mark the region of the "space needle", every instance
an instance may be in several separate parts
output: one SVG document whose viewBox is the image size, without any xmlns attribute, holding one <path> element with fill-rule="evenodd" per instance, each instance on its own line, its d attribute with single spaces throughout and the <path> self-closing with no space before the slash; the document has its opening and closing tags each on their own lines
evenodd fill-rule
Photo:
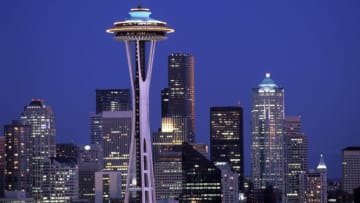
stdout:
<svg viewBox="0 0 360 203">
<path fill-rule="evenodd" d="M 133 116 L 131 141 L 128 172 L 125 197 L 125 202 L 155 203 L 155 192 L 154 177 L 152 155 L 152 146 L 150 137 L 149 114 L 149 91 L 154 59 L 155 49 L 156 42 L 167 38 L 165 34 L 174 32 L 174 29 L 168 27 L 166 22 L 161 21 L 150 18 L 151 13 L 149 9 L 139 6 L 136 8 L 131 9 L 129 18 L 123 21 L 115 22 L 112 28 L 106 30 L 109 33 L 113 33 L 116 40 L 124 41 L 126 50 L 129 71 L 131 83 L 132 91 Z"/>
</svg>

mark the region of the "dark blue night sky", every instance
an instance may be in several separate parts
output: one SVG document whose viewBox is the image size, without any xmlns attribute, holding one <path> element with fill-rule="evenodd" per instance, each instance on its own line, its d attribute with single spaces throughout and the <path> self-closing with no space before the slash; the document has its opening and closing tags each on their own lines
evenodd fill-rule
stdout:
<svg viewBox="0 0 360 203">
<path fill-rule="evenodd" d="M 341 149 L 350 145 L 360 145 L 360 97 L 359 93 L 360 81 L 360 1 L 356 0 L 305 0 L 299 1 L 277 0 L 273 1 L 263 0 L 248 1 L 238 0 L 222 1 L 218 0 L 206 1 L 189 1 L 143 0 L 142 5 L 151 9 L 153 18 L 166 21 L 177 31 L 169 36 L 169 40 L 158 43 L 155 57 L 151 94 L 151 124 L 153 131 L 160 127 L 160 90 L 167 86 L 167 55 L 172 52 L 185 52 L 195 55 L 196 117 L 196 141 L 209 143 L 209 107 L 235 105 L 240 101 L 244 109 L 246 172 L 249 176 L 251 88 L 257 86 L 265 76 L 265 72 L 271 72 L 272 78 L 277 84 L 285 88 L 285 107 L 286 115 L 302 115 L 303 129 L 309 139 L 309 168 L 316 168 L 321 153 L 323 153 L 328 166 L 329 178 L 341 178 Z M 0 107 L 0 125 L 8 124 L 19 117 L 24 107 L 34 98 L 41 98 L 52 107 L 56 117 L 57 133 L 57 142 L 71 142 L 85 144 L 89 142 L 88 112 L 95 111 L 95 89 L 106 88 L 130 88 L 130 84 L 124 45 L 113 40 L 113 36 L 104 32 L 115 21 L 126 19 L 129 9 L 138 5 L 138 1 L 122 0 L 91 1 L 87 0 L 64 0 L 60 1 L 38 0 L 34 1 L 22 0 L 0 1 L 0 90 L 1 94 Z"/>
</svg>

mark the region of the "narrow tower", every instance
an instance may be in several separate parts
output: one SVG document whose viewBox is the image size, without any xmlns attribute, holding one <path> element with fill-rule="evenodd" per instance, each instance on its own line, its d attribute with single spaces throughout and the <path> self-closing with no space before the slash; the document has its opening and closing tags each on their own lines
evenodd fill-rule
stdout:
<svg viewBox="0 0 360 203">
<path fill-rule="evenodd" d="M 129 70 L 131 82 L 133 101 L 133 108 L 132 137 L 131 141 L 128 174 L 126 187 L 125 202 L 155 202 L 155 193 L 154 178 L 152 160 L 152 152 L 150 140 L 149 111 L 149 92 L 156 42 L 162 40 L 166 40 L 166 34 L 174 31 L 174 29 L 168 28 L 166 22 L 160 21 L 150 18 L 151 11 L 146 8 L 138 7 L 133 9 L 129 12 L 130 18 L 124 21 L 119 22 L 115 22 L 113 28 L 107 30 L 108 33 L 113 33 L 116 40 L 124 41 L 126 49 Z M 146 45 L 148 45 L 148 52 L 149 56 L 146 63 Z M 132 48 L 135 49 L 135 57 L 132 56 Z"/>
</svg>

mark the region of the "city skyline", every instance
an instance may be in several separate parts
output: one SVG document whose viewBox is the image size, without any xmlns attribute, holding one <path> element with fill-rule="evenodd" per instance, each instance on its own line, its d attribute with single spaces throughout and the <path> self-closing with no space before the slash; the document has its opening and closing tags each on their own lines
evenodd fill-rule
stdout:
<svg viewBox="0 0 360 203">
<path fill-rule="evenodd" d="M 172 52 L 181 52 L 190 53 L 195 56 L 196 122 L 196 142 L 209 142 L 209 114 L 211 106 L 228 106 L 235 105 L 240 101 L 244 109 L 245 172 L 249 176 L 251 88 L 258 85 L 264 77 L 265 72 L 271 72 L 274 80 L 285 89 L 286 115 L 302 115 L 303 131 L 308 136 L 309 148 L 309 167 L 317 164 L 319 154 L 323 153 L 328 166 L 328 178 L 341 178 L 341 149 L 351 145 L 359 145 L 360 141 L 356 136 L 360 130 L 356 128 L 357 118 L 360 108 L 356 106 L 360 99 L 354 88 L 360 83 L 357 78 L 360 61 L 356 56 L 360 53 L 359 20 L 360 3 L 355 1 L 345 2 L 328 1 L 316 2 L 307 1 L 299 2 L 234 2 L 227 4 L 218 1 L 203 3 L 183 2 L 156 2 L 144 1 L 143 6 L 151 8 L 157 19 L 164 19 L 177 30 L 166 43 L 160 43 L 155 54 L 154 68 L 155 73 L 151 87 L 151 128 L 153 132 L 160 127 L 160 91 L 166 87 L 167 75 L 167 56 Z M 75 2 L 49 2 L 45 1 L 29 2 L 18 0 L 0 3 L 0 20 L 4 30 L 1 34 L 0 63 L 2 79 L 0 83 L 1 91 L 6 96 L 0 103 L 0 124 L 5 125 L 20 117 L 23 107 L 29 103 L 32 98 L 41 98 L 53 108 L 57 127 L 57 142 L 89 143 L 89 113 L 95 109 L 95 89 L 130 88 L 125 53 L 104 31 L 114 19 L 123 20 L 124 14 L 137 3 L 133 1 L 111 1 L 103 4 L 83 1 Z M 227 21 L 237 20 L 235 24 Z M 187 11 L 185 16 L 183 10 Z"/>
</svg>

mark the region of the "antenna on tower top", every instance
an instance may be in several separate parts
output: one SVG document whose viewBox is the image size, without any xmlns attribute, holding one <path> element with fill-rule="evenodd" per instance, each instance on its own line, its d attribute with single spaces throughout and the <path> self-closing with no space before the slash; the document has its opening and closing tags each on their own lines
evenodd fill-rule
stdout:
<svg viewBox="0 0 360 203">
<path fill-rule="evenodd" d="M 142 4 L 141 0 L 138 0 L 138 8 L 142 8 L 141 4 Z"/>
</svg>

